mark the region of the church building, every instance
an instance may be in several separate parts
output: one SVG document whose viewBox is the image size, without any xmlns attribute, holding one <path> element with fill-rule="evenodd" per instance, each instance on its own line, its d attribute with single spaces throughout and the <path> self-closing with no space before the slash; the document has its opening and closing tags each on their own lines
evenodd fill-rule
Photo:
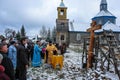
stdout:
<svg viewBox="0 0 120 80">
<path fill-rule="evenodd" d="M 82 26 L 80 25 L 79 30 L 76 28 L 77 26 L 74 27 L 77 29 L 77 30 L 71 30 L 69 24 L 70 23 L 68 18 L 67 17 L 67 8 L 64 3 L 63 0 L 61 0 L 61 2 L 59 6 L 60 7 L 57 7 L 58 16 L 56 20 L 56 43 L 60 43 L 58 44 L 64 43 L 68 44 L 73 43 L 81 43 L 83 38 L 84 37 L 89 35 L 88 31 L 87 33 L 86 31 L 90 25 L 87 24 L 86 26 Z M 95 33 L 98 34 L 99 34 L 103 32 L 103 29 L 107 30 L 111 30 L 110 29 L 118 36 L 119 36 L 118 38 L 120 41 L 120 27 L 116 25 L 116 18 L 113 14 L 108 11 L 107 5 L 107 1 L 105 0 L 101 0 L 100 7 L 100 11 L 96 16 L 91 19 L 92 20 L 96 21 L 97 24 L 101 24 L 102 26 L 102 28 Z M 85 27 L 83 31 L 83 29 L 80 29 L 81 28 L 82 28 Z"/>
<path fill-rule="evenodd" d="M 69 44 L 69 19 L 67 19 L 67 6 L 66 8 L 63 2 L 63 0 L 62 0 L 59 7 L 57 8 L 58 14 L 58 16 L 56 20 L 56 43 L 62 44 L 63 43 Z"/>
</svg>

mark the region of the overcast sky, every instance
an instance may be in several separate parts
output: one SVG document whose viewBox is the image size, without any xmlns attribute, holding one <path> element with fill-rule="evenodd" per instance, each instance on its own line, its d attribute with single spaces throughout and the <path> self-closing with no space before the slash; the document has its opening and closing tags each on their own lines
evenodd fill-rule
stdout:
<svg viewBox="0 0 120 80">
<path fill-rule="evenodd" d="M 0 35 L 1 33 L 3 34 L 5 29 L 8 28 L 9 28 L 13 29 L 17 31 L 21 29 L 22 23 L 25 27 L 27 35 L 37 35 L 39 33 L 40 29 L 43 25 L 47 27 L 48 28 L 53 28 L 56 24 L 57 12 L 57 8 L 59 5 L 61 1 L 62 0 L 0 0 Z M 70 21 L 74 20 L 74 29 L 75 27 L 79 27 L 83 28 L 83 26 L 81 27 L 82 24 L 89 24 L 91 22 L 91 18 L 93 18 L 99 11 L 99 7 L 101 0 L 64 0 L 64 3 L 67 8 L 68 6 L 67 14 L 67 18 L 71 20 Z M 117 25 L 119 25 L 120 27 L 120 0 L 107 0 L 108 5 L 108 9 L 111 13 L 117 17 Z"/>
</svg>

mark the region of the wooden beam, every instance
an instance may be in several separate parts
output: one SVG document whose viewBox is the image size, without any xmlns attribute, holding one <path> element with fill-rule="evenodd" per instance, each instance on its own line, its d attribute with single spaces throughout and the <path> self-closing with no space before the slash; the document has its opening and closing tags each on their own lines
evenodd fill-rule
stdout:
<svg viewBox="0 0 120 80">
<path fill-rule="evenodd" d="M 88 27 L 87 32 L 91 32 L 93 30 L 94 31 L 102 28 L 101 25 L 98 25 L 91 28 L 89 28 Z"/>
<path fill-rule="evenodd" d="M 87 29 L 87 32 L 90 32 L 90 43 L 88 53 L 88 59 L 87 64 L 87 68 L 92 68 L 92 63 L 93 59 L 92 61 L 93 57 L 93 53 L 94 43 L 94 34 L 95 36 L 94 31 L 100 29 L 101 29 L 101 25 L 96 25 L 96 22 L 94 21 L 92 21 L 91 26 L 91 28 Z"/>
</svg>

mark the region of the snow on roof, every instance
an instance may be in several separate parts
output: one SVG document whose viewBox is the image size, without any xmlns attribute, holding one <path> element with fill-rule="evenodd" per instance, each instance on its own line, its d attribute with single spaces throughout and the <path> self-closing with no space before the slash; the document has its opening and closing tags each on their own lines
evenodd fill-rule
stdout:
<svg viewBox="0 0 120 80">
<path fill-rule="evenodd" d="M 115 32 L 120 32 L 120 27 L 114 24 L 109 21 L 105 23 L 102 27 L 102 29 L 95 31 L 98 32 L 104 31 L 103 30 L 103 29 L 106 30 L 111 30 Z"/>
<path fill-rule="evenodd" d="M 79 24 L 74 24 L 74 30 L 71 29 L 71 26 L 69 26 L 69 31 L 79 31 L 86 32 L 86 31 L 90 26 L 90 24 L 83 24 L 77 25 Z"/>
<path fill-rule="evenodd" d="M 115 16 L 108 11 L 105 11 L 103 10 L 99 12 L 95 17 L 106 16 Z"/>
</svg>

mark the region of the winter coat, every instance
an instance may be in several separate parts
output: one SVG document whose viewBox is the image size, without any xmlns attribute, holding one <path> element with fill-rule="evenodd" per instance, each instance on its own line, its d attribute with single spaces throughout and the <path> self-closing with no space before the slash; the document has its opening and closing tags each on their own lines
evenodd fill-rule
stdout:
<svg viewBox="0 0 120 80">
<path fill-rule="evenodd" d="M 9 59 L 11 58 L 8 58 L 7 54 L 0 52 L 3 56 L 3 59 L 1 65 L 4 66 L 5 70 L 5 74 L 9 76 L 8 77 L 11 79 L 9 80 L 15 80 L 14 68 L 11 60 Z"/>
<path fill-rule="evenodd" d="M 26 47 L 22 44 L 20 44 L 17 49 L 17 68 L 19 73 L 17 74 L 19 74 L 18 78 L 20 79 L 18 80 L 27 80 L 26 76 L 27 70 L 26 66 L 29 65 L 29 64 L 26 53 L 25 48 Z"/>
<path fill-rule="evenodd" d="M 27 60 L 26 50 L 24 45 L 20 44 L 17 49 L 17 67 L 23 69 L 27 68 L 25 66 L 25 65 L 29 65 L 28 58 Z"/>
<path fill-rule="evenodd" d="M 17 64 L 17 50 L 15 46 L 14 45 L 10 45 L 9 48 L 8 52 L 8 56 L 11 60 L 13 64 L 14 68 L 15 71 Z"/>
<path fill-rule="evenodd" d="M 5 68 L 1 65 L 0 66 L 0 80 L 10 80 L 10 79 L 4 72 Z"/>
</svg>

